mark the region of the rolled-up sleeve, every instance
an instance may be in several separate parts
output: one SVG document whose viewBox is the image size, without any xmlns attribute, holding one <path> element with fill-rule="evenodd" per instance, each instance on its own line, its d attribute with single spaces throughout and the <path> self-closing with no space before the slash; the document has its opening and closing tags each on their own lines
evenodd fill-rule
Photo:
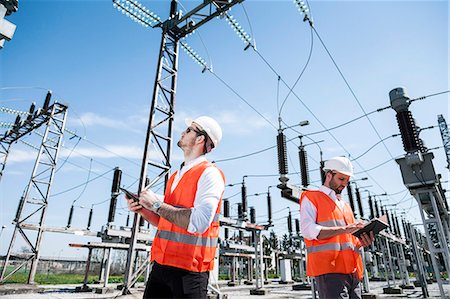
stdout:
<svg viewBox="0 0 450 299">
<path fill-rule="evenodd" d="M 191 210 L 191 216 L 187 231 L 191 233 L 204 233 L 210 226 L 216 214 L 217 208 L 224 191 L 224 180 L 219 170 L 215 167 L 208 167 L 203 173 L 198 181 L 197 190 L 194 202 L 194 206 Z"/>
<path fill-rule="evenodd" d="M 317 213 L 317 209 L 305 195 L 300 206 L 300 217 L 301 233 L 305 239 L 313 240 L 317 240 L 317 236 L 318 236 L 323 226 L 316 224 Z"/>
</svg>

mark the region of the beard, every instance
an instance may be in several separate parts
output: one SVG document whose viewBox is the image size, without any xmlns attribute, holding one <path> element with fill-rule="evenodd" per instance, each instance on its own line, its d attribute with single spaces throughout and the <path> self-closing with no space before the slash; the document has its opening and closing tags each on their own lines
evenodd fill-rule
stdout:
<svg viewBox="0 0 450 299">
<path fill-rule="evenodd" d="M 344 189 L 343 187 L 340 191 L 338 187 L 340 186 L 337 184 L 332 180 L 329 185 L 330 189 L 331 189 L 337 194 L 341 194 Z"/>
</svg>

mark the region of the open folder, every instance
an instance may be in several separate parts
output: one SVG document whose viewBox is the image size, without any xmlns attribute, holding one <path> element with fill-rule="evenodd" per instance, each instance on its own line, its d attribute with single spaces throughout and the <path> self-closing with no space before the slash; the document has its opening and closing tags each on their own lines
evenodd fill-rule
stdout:
<svg viewBox="0 0 450 299">
<path fill-rule="evenodd" d="M 367 223 L 364 227 L 354 232 L 353 231 L 353 236 L 360 237 L 361 234 L 366 233 L 370 233 L 372 230 L 375 236 L 377 234 L 381 231 L 385 229 L 390 226 L 387 223 L 387 216 L 385 215 L 380 216 L 382 217 L 372 219 L 371 221 Z"/>
</svg>

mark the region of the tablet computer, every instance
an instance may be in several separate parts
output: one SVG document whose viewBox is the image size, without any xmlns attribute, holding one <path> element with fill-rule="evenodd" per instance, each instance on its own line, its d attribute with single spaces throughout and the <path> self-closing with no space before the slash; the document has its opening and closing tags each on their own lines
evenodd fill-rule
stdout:
<svg viewBox="0 0 450 299">
<path fill-rule="evenodd" d="M 373 219 L 369 222 L 362 228 L 354 232 L 353 233 L 354 236 L 359 237 L 364 233 L 370 233 L 372 230 L 375 236 L 377 234 L 380 232 L 390 226 L 385 222 L 378 218 L 374 218 L 376 219 Z M 380 217 L 381 218 L 384 216 Z"/>
</svg>

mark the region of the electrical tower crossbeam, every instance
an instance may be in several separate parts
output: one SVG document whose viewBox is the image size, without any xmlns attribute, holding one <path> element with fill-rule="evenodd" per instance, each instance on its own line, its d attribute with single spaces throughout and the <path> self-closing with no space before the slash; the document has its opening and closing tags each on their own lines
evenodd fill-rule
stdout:
<svg viewBox="0 0 450 299">
<path fill-rule="evenodd" d="M 231 1 L 225 0 L 220 1 L 216 0 L 204 0 L 202 4 L 199 5 L 178 19 L 166 21 L 162 26 L 167 26 L 170 31 L 178 40 L 188 35 L 198 28 L 212 19 L 222 14 L 227 11 L 233 6 L 238 3 L 245 1 L 243 0 L 235 0 Z"/>
<path fill-rule="evenodd" d="M 44 221 L 57 162 L 58 153 L 62 143 L 63 136 L 67 113 L 67 106 L 56 103 L 47 108 L 48 113 L 45 113 L 45 121 L 39 120 L 40 125 L 47 123 L 46 128 L 42 140 L 38 155 L 35 162 L 30 180 L 20 201 L 15 219 L 15 227 L 2 270 L 0 278 L 1 283 L 26 263 L 31 261 L 30 274 L 29 272 L 28 283 L 34 283 L 35 276 L 40 253 L 40 246 L 44 230 Z M 14 268 L 12 272 L 5 276 L 6 271 L 18 233 L 23 237 L 23 239 L 31 249 L 31 255 L 25 263 Z M 37 233 L 29 234 L 25 233 L 26 226 L 25 221 L 36 221 L 38 229 Z M 26 205 L 30 203 L 33 205 Z"/>
</svg>

